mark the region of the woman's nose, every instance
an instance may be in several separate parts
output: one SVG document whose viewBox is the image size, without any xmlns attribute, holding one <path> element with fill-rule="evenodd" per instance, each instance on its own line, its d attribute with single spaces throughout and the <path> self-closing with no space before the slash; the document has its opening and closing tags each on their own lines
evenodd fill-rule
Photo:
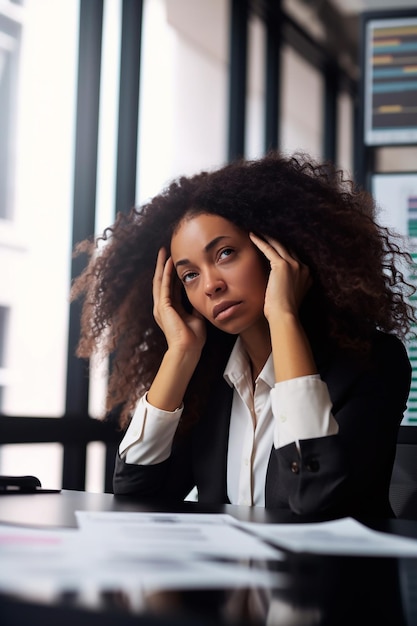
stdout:
<svg viewBox="0 0 417 626">
<path fill-rule="evenodd" d="M 209 273 L 206 277 L 205 286 L 206 284 L 205 291 L 207 296 L 212 296 L 216 293 L 224 291 L 225 287 L 225 283 L 223 279 L 218 274 L 214 273 Z"/>
</svg>

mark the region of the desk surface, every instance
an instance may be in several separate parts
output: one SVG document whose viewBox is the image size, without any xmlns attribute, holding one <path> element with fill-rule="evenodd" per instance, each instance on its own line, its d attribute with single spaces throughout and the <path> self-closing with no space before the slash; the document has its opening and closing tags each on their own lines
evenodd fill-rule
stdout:
<svg viewBox="0 0 417 626">
<path fill-rule="evenodd" d="M 76 621 L 78 626 L 125 626 L 147 624 L 173 625 L 282 626 L 334 626 L 370 624 L 401 626 L 417 625 L 417 559 L 319 556 L 287 552 L 283 560 L 268 563 L 267 567 L 286 575 L 288 583 L 285 588 L 267 589 L 257 587 L 233 589 L 188 590 L 183 588 L 151 594 L 145 607 L 134 607 L 126 595 L 103 593 L 101 607 L 93 609 L 84 607 L 75 595 L 46 603 L 20 597 L 0 596 L 0 623 L 4 626 L 18 626 L 29 623 L 33 626 L 68 626 Z M 53 528 L 76 528 L 75 511 L 167 511 L 163 506 L 149 507 L 127 497 L 71 491 L 60 493 L 44 493 L 29 495 L 0 495 L 0 523 Z M 290 519 L 259 508 L 250 508 L 227 505 L 210 509 L 191 502 L 185 502 L 174 511 L 179 512 L 194 512 L 227 513 L 241 520 L 264 522 L 315 521 L 311 520 Z M 389 520 L 378 523 L 366 522 L 373 528 L 406 536 L 417 537 L 417 522 L 402 520 Z"/>
</svg>

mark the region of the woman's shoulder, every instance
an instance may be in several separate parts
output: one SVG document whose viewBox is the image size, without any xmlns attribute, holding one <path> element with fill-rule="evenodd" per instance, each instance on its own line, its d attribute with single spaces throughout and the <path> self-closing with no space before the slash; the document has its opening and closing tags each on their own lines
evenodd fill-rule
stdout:
<svg viewBox="0 0 417 626">
<path fill-rule="evenodd" d="M 393 358 L 397 358 L 400 360 L 409 361 L 407 350 L 405 343 L 396 335 L 376 330 L 371 339 L 372 353 L 374 357 L 387 357 L 388 354 Z"/>
<path fill-rule="evenodd" d="M 393 391 L 394 389 L 403 390 L 407 394 L 411 383 L 411 375 L 412 369 L 406 345 L 399 337 L 393 334 L 380 331 L 376 331 L 371 338 L 371 344 L 370 357 L 366 368 L 370 373 L 372 377 L 380 381 L 380 384 Z M 381 389 L 381 393 L 386 390 Z"/>
<path fill-rule="evenodd" d="M 376 330 L 369 339 L 368 350 L 362 351 L 347 350 L 333 346 L 331 350 L 326 350 L 317 356 L 317 362 L 322 378 L 331 380 L 336 379 L 353 380 L 363 375 L 375 377 L 379 380 L 393 381 L 397 380 L 399 384 L 408 381 L 411 375 L 411 366 L 406 347 L 403 341 L 396 335 Z"/>
</svg>

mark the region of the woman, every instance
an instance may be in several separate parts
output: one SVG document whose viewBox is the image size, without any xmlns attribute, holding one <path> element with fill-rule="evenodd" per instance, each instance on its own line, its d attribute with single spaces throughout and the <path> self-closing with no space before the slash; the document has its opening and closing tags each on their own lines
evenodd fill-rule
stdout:
<svg viewBox="0 0 417 626">
<path fill-rule="evenodd" d="M 115 224 L 104 232 L 99 253 L 95 242 L 83 242 L 77 250 L 89 254 L 89 264 L 73 285 L 72 298 L 84 297 L 79 357 L 88 357 L 96 350 L 113 355 L 106 410 L 117 415 L 124 433 L 116 459 L 114 493 L 135 494 L 146 499 L 180 502 L 196 485 L 199 501 L 273 507 L 300 514 L 361 515 L 393 516 L 388 497 L 398 431 L 410 389 L 411 367 L 402 341 L 409 332 L 415 315 L 406 297 L 414 291 L 401 273 L 410 257 L 397 246 L 393 235 L 375 221 L 372 197 L 358 190 L 329 164 L 316 164 L 303 157 L 287 158 L 273 152 L 260 160 L 235 162 L 217 170 L 179 179 L 140 209 L 118 215 Z"/>
</svg>

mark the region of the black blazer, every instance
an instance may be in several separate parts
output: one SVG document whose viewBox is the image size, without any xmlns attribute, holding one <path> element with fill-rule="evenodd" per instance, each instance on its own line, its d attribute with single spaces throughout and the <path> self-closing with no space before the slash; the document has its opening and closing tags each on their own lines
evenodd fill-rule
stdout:
<svg viewBox="0 0 417 626">
<path fill-rule="evenodd" d="M 370 358 L 366 359 L 338 350 L 320 349 L 315 351 L 316 364 L 322 379 L 327 383 L 333 406 L 333 414 L 339 425 L 339 434 L 327 437 L 300 440 L 300 455 L 294 443 L 276 450 L 272 447 L 268 466 L 265 490 L 266 507 L 285 510 L 298 514 L 316 514 L 325 512 L 331 515 L 374 516 L 394 516 L 389 503 L 389 487 L 395 455 L 398 430 L 405 410 L 411 383 L 411 366 L 404 346 L 395 336 L 376 332 L 373 340 Z M 160 464 L 141 466 L 125 463 L 117 454 L 114 478 L 114 494 L 134 494 L 145 500 L 171 502 L 182 501 L 193 487 L 197 485 L 199 502 L 218 505 L 229 502 L 227 495 L 227 453 L 232 394 L 232 390 L 219 372 L 219 378 L 206 409 L 193 430 L 184 439 L 175 438 L 171 456 Z"/>
</svg>

